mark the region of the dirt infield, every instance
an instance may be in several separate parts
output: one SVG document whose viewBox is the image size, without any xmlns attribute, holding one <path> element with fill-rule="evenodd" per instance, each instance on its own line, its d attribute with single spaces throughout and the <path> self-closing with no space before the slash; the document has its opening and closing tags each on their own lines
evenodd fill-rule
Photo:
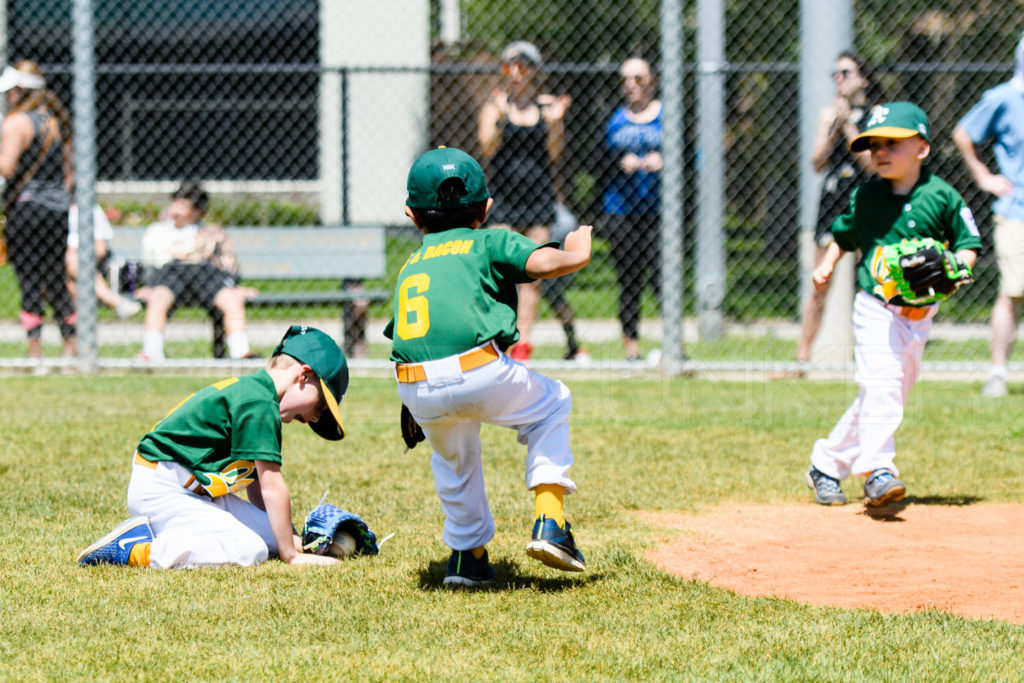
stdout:
<svg viewBox="0 0 1024 683">
<path fill-rule="evenodd" d="M 931 608 L 971 618 L 992 618 L 1024 624 L 1024 506 L 909 499 L 901 503 L 871 512 L 859 504 L 830 508 L 814 505 L 723 506 L 699 515 L 647 513 L 643 517 L 652 524 L 686 531 L 666 545 L 649 552 L 646 559 L 672 573 L 747 595 L 783 597 L 806 603 L 847 608 L 871 608 L 886 612 L 912 612 Z"/>
</svg>

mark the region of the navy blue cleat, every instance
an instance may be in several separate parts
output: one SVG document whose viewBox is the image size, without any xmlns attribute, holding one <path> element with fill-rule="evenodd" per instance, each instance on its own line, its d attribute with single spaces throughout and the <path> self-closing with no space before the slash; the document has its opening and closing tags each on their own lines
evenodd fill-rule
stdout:
<svg viewBox="0 0 1024 683">
<path fill-rule="evenodd" d="M 81 565 L 95 565 L 102 564 L 127 565 L 133 547 L 139 543 L 152 542 L 154 537 L 150 527 L 148 517 L 140 516 L 124 522 L 108 534 L 85 549 L 77 556 L 77 562 Z"/>
<path fill-rule="evenodd" d="M 564 571 L 581 572 L 585 570 L 585 560 L 582 554 L 576 546 L 570 523 L 566 520 L 564 529 L 558 525 L 556 521 L 541 515 L 535 522 L 530 543 L 525 547 L 528 556 L 541 562 L 547 566 Z"/>
<path fill-rule="evenodd" d="M 443 584 L 449 586 L 475 588 L 485 587 L 494 583 L 495 575 L 489 561 L 487 551 L 478 559 L 474 557 L 471 551 L 457 551 L 453 550 L 449 560 Z"/>
</svg>

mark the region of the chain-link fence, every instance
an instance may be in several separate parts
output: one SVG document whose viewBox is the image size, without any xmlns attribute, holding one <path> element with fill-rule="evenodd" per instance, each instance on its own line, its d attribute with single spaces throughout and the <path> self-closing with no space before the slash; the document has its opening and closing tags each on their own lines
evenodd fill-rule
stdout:
<svg viewBox="0 0 1024 683">
<path fill-rule="evenodd" d="M 402 212 L 407 167 L 422 150 L 440 144 L 464 148 L 485 163 L 497 202 L 492 220 L 545 240 L 576 220 L 596 225 L 595 259 L 574 277 L 543 289 L 534 324 L 520 311 L 533 360 L 657 358 L 667 328 L 680 324 L 688 357 L 704 363 L 795 360 L 814 252 L 809 246 L 824 175 L 806 172 L 818 107 L 808 110 L 808 74 L 817 73 L 816 103 L 830 107 L 845 78 L 838 57 L 845 48 L 861 54 L 854 76 L 874 71 L 872 98 L 914 100 L 930 113 L 933 136 L 930 168 L 958 188 L 974 211 L 986 245 L 974 283 L 944 306 L 929 359 L 982 363 L 987 359 L 987 322 L 999 281 L 991 248 L 991 196 L 977 189 L 950 137 L 956 123 L 987 89 L 1010 78 L 1020 29 L 1016 2 L 988 0 L 970 5 L 909 0 L 814 4 L 850 39 L 825 45 L 828 54 L 807 68 L 807 44 L 819 27 L 807 26 L 808 3 L 680 1 L 681 42 L 666 40 L 665 3 L 652 0 L 594 3 L 571 0 L 442 0 L 393 3 L 314 2 L 307 0 L 94 0 L 96 195 L 112 225 L 111 256 L 99 265 L 115 291 L 101 301 L 95 338 L 101 358 L 134 359 L 140 354 L 182 360 L 269 352 L 287 323 L 310 321 L 339 336 L 354 358 L 383 363 L 390 349 L 382 334 L 397 270 L 419 237 Z M 153 309 L 166 308 L 156 267 L 172 260 L 200 261 L 225 245 L 204 231 L 181 253 L 154 257 L 142 236 L 154 222 L 170 237 L 200 216 L 175 214 L 171 195 L 186 178 L 200 181 L 210 196 L 204 224 L 224 225 L 242 264 L 239 274 L 168 287 L 176 296 L 166 326 Z M 49 88 L 73 111 L 71 0 L 9 0 L 6 4 L 8 64 L 27 58 L 41 66 Z M 60 355 L 60 331 L 51 306 L 26 314 L 21 296 L 31 272 L 59 266 L 61 261 L 22 249 L 20 280 L 10 263 L 0 269 L 0 357 L 24 358 L 26 330 L 41 325 L 44 355 Z M 665 222 L 679 227 L 681 259 L 664 262 L 662 236 Z M 678 131 L 679 159 L 661 157 L 664 132 Z M 672 310 L 659 307 L 659 293 L 679 282 Z M 29 170 L 41 143 L 22 152 L 19 173 Z M 326 226 L 356 226 L 365 231 L 350 239 Z M 679 73 L 669 100 L 663 72 Z M 981 159 L 996 169 L 989 145 L 979 145 Z M 61 289 L 59 277 L 46 278 L 44 293 Z M 673 215 L 664 215 L 665 191 L 673 193 Z M 297 226 L 325 226 L 297 237 Z M 304 256 L 323 262 L 305 271 Z"/>
</svg>

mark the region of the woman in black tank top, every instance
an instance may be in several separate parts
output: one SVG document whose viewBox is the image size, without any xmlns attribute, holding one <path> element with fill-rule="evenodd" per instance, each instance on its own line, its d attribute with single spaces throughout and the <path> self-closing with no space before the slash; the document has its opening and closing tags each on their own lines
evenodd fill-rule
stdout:
<svg viewBox="0 0 1024 683">
<path fill-rule="evenodd" d="M 831 228 L 833 221 L 846 210 L 853 189 L 873 176 L 869 153 L 855 154 L 849 150 L 849 142 L 858 135 L 868 118 L 870 109 L 884 100 L 871 67 L 864 57 L 852 52 L 843 52 L 837 58 L 833 73 L 837 94 L 835 99 L 820 112 L 817 131 L 811 160 L 816 171 L 824 174 L 815 233 L 815 266 L 819 263 L 832 239 Z M 828 288 L 820 292 L 812 291 L 805 303 L 802 313 L 802 328 L 797 350 L 797 362 L 804 363 L 810 360 L 811 348 L 821 323 Z M 788 372 L 776 373 L 776 376 L 803 375 L 803 370 L 799 369 L 794 373 Z"/>
<path fill-rule="evenodd" d="M 3 132 L 0 138 L 0 172 L 7 180 L 3 198 L 6 220 L 5 235 L 11 261 L 17 277 L 22 296 L 20 318 L 27 335 L 29 357 L 42 357 L 41 330 L 46 303 L 52 307 L 64 341 L 64 356 L 73 356 L 76 350 L 75 309 L 66 285 L 65 255 L 67 242 L 71 178 L 71 138 L 70 119 L 64 106 L 53 92 L 47 89 L 40 69 L 35 63 L 25 60 L 12 67 L 6 67 L 0 77 L 0 91 L 6 94 L 9 110 L 3 122 Z"/>
<path fill-rule="evenodd" d="M 504 89 L 495 89 L 481 111 L 479 123 L 479 143 L 490 168 L 489 187 L 494 203 L 487 226 L 515 230 L 541 244 L 549 240 L 551 226 L 554 222 L 556 201 L 553 180 L 553 167 L 564 149 L 564 117 L 571 101 L 571 97 L 537 93 L 535 79 L 541 60 L 540 52 L 530 43 L 519 41 L 507 46 L 502 54 L 502 68 L 506 81 Z M 528 360 L 533 347 L 530 341 L 540 299 L 540 281 L 536 281 L 519 286 L 518 326 L 520 333 L 519 341 L 508 352 L 516 360 Z"/>
</svg>

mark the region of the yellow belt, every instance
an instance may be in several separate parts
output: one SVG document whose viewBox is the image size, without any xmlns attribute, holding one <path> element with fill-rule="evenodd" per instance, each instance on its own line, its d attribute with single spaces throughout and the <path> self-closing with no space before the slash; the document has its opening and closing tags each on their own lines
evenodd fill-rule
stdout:
<svg viewBox="0 0 1024 683">
<path fill-rule="evenodd" d="M 209 493 L 199 482 L 193 474 L 189 479 L 182 487 L 200 496 L 210 497 Z M 157 462 L 149 461 L 136 452 L 133 458 L 133 464 L 140 465 L 149 469 L 156 470 L 158 466 Z"/>
<path fill-rule="evenodd" d="M 462 372 L 469 371 L 486 365 L 499 357 L 499 353 L 492 343 L 465 353 L 459 356 L 459 361 Z M 414 383 L 426 380 L 426 373 L 422 364 L 404 363 L 396 363 L 396 375 L 399 382 L 404 383 Z"/>
<path fill-rule="evenodd" d="M 133 459 L 133 464 L 141 465 L 150 469 L 157 470 L 157 463 L 144 458 L 136 452 Z"/>
</svg>

